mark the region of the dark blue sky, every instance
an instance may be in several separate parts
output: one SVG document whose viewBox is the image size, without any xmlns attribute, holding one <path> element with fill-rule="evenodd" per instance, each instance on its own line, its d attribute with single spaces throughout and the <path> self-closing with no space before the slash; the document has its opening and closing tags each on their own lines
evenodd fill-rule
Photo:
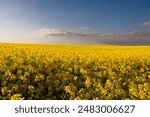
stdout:
<svg viewBox="0 0 150 117">
<path fill-rule="evenodd" d="M 121 33 L 146 31 L 150 31 L 150 0 L 0 0 L 0 34 L 2 35 L 0 38 L 8 38 L 13 37 L 15 38 L 23 36 L 21 35 L 26 35 L 41 29 L 59 29 L 67 31 L 73 31 L 80 32 L 80 31 L 100 33 Z"/>
</svg>

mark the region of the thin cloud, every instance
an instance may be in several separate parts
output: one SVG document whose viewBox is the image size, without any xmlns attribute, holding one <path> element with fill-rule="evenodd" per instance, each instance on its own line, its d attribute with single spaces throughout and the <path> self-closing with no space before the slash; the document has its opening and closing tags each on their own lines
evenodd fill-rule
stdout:
<svg viewBox="0 0 150 117">
<path fill-rule="evenodd" d="M 40 35 L 45 36 L 54 36 L 52 37 L 57 36 L 70 36 L 68 37 L 73 36 L 80 36 L 84 37 L 82 36 L 86 37 L 90 36 L 97 37 L 113 37 L 111 38 L 116 37 L 120 37 L 118 38 L 125 37 L 150 37 L 150 31 L 140 32 L 134 32 L 118 33 L 101 33 L 103 34 L 93 32 L 89 32 L 79 31 L 80 32 L 74 31 L 66 31 L 62 29 L 46 28 L 44 29 L 40 29 L 39 31 Z"/>
<path fill-rule="evenodd" d="M 44 29 L 40 29 L 40 34 L 44 36 L 52 35 L 65 34 L 66 32 L 61 29 L 54 29 L 50 28 L 46 28 Z"/>
<path fill-rule="evenodd" d="M 150 31 L 140 32 L 135 32 L 117 33 L 98 33 L 92 32 L 78 31 L 80 32 L 74 31 L 68 31 L 61 29 L 45 28 L 47 29 L 40 29 L 38 32 L 42 38 L 41 43 L 45 43 L 43 42 L 46 41 L 46 43 L 53 43 L 70 44 L 104 44 L 121 45 L 150 45 Z"/>
<path fill-rule="evenodd" d="M 143 32 L 134 32 L 120 33 L 108 33 L 100 34 L 100 36 L 105 37 L 121 37 L 119 38 L 124 37 L 150 37 L 150 31 L 147 31 Z"/>
<path fill-rule="evenodd" d="M 142 24 L 144 26 L 150 26 L 150 21 L 147 21 Z"/>
<path fill-rule="evenodd" d="M 93 32 L 80 32 L 70 31 L 66 31 L 62 29 L 55 29 L 51 28 L 47 28 L 45 29 L 40 29 L 39 33 L 43 36 L 70 36 L 68 37 L 73 36 L 83 36 L 81 37 L 85 36 L 83 37 L 89 36 L 93 36 L 97 34 Z"/>
<path fill-rule="evenodd" d="M 90 28 L 88 27 L 80 27 L 80 30 L 88 30 Z"/>
</svg>

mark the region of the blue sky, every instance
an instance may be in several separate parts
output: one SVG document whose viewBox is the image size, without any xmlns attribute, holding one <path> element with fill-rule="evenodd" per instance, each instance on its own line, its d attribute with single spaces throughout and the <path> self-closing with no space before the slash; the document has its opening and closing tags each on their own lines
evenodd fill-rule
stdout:
<svg viewBox="0 0 150 117">
<path fill-rule="evenodd" d="M 135 37 L 139 39 L 145 38 L 150 39 L 150 0 L 0 0 L 0 42 L 31 42 L 38 43 L 45 41 L 45 43 L 62 42 L 65 37 L 65 39 L 70 38 L 69 42 L 71 42 L 71 38 L 75 39 L 83 41 L 83 37 L 86 40 L 95 39 L 100 39 L 116 37 L 122 39 L 122 35 L 128 39 L 134 39 Z"/>
</svg>

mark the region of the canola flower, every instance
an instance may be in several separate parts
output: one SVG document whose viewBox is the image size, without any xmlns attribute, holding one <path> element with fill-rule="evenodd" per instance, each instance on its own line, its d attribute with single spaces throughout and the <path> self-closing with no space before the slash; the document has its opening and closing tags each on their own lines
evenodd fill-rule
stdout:
<svg viewBox="0 0 150 117">
<path fill-rule="evenodd" d="M 16 44 L 0 44 L 0 99 L 5 100 L 23 100 L 48 99 L 53 100 L 58 99 L 67 100 L 65 99 L 76 100 L 119 100 L 135 100 L 139 99 L 144 100 L 150 100 L 150 46 L 95 46 L 67 45 L 38 45 Z"/>
</svg>

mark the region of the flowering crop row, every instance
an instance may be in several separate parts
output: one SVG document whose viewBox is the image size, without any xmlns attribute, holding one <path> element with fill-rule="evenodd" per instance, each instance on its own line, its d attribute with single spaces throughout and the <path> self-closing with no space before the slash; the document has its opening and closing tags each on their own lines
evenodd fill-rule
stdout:
<svg viewBox="0 0 150 117">
<path fill-rule="evenodd" d="M 95 46 L 63 45 L 39 45 L 7 44 L 0 44 L 0 99 L 5 100 L 11 99 L 14 100 L 19 100 L 23 99 L 28 100 L 38 100 L 40 99 L 47 100 L 45 99 L 52 100 L 58 99 L 63 100 L 71 99 L 70 100 L 78 99 L 77 100 L 122 100 L 128 99 L 133 100 L 142 99 L 150 99 L 150 46 Z"/>
</svg>

